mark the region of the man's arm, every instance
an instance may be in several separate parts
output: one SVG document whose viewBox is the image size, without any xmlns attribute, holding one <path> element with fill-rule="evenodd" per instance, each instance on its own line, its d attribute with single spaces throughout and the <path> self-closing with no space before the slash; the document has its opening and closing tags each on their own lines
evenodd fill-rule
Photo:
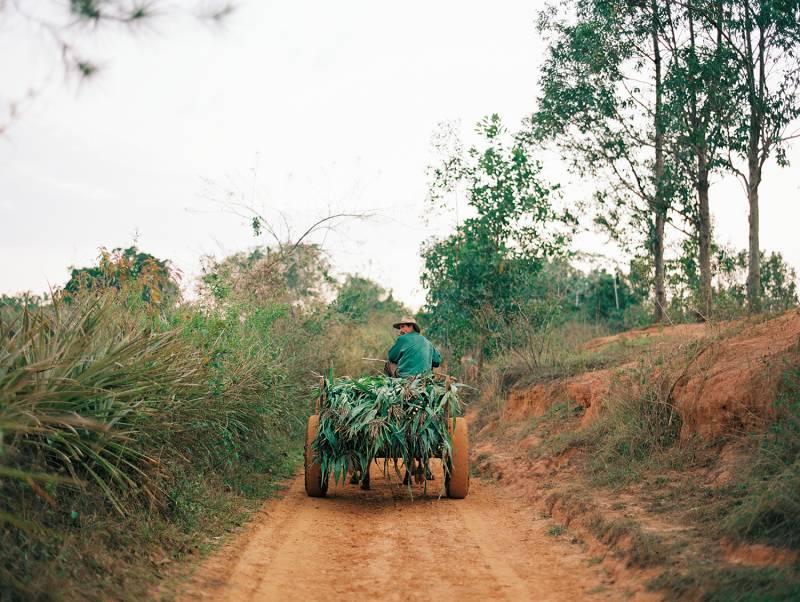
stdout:
<svg viewBox="0 0 800 602">
<path fill-rule="evenodd" d="M 399 362 L 404 346 L 402 343 L 402 335 L 395 342 L 388 352 L 387 357 L 388 361 L 397 364 Z"/>
<path fill-rule="evenodd" d="M 440 366 L 442 359 L 440 354 L 432 344 L 432 367 L 436 368 Z"/>
</svg>

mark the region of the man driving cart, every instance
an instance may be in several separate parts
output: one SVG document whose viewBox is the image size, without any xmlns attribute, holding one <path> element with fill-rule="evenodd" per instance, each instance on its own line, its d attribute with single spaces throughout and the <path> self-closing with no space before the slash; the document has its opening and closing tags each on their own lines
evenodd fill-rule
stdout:
<svg viewBox="0 0 800 602">
<path fill-rule="evenodd" d="M 406 316 L 392 326 L 400 331 L 400 335 L 388 352 L 384 370 L 388 376 L 404 378 L 411 377 L 421 374 L 431 372 L 433 368 L 441 366 L 441 356 L 429 340 L 420 333 L 420 327 L 414 318 Z"/>
</svg>

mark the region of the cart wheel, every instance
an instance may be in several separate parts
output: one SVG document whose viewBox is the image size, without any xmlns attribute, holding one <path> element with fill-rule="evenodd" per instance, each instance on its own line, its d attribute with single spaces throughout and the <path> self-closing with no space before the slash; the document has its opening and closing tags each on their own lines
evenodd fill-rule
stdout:
<svg viewBox="0 0 800 602">
<path fill-rule="evenodd" d="M 448 498 L 462 499 L 467 496 L 469 489 L 469 463 L 468 459 L 469 447 L 469 441 L 467 424 L 464 418 L 458 417 L 455 421 L 455 428 L 452 427 L 452 455 L 450 463 L 450 469 L 445 484 Z"/>
<path fill-rule="evenodd" d="M 307 427 L 307 435 L 305 447 L 304 463 L 305 469 L 305 488 L 308 496 L 313 497 L 323 497 L 327 494 L 328 483 L 322 484 L 322 473 L 320 464 L 314 460 L 312 445 L 317 435 L 319 424 L 319 414 L 314 414 L 309 417 Z"/>
</svg>

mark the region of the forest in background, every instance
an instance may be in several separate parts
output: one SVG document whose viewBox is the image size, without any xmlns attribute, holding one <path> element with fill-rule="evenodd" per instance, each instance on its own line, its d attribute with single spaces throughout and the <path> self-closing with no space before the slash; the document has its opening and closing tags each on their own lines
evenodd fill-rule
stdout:
<svg viewBox="0 0 800 602">
<path fill-rule="evenodd" d="M 536 29 L 549 41 L 533 111 L 517 130 L 507 130 L 495 114 L 477 125 L 478 143 L 466 149 L 446 126 L 434 140 L 442 161 L 431 168 L 431 206 L 451 205 L 459 195 L 473 212 L 447 239 L 431 241 L 422 251 L 425 264 L 422 276 L 434 329 L 452 345 L 481 357 L 491 350 L 493 335 L 513 320 L 527 300 L 542 297 L 535 289 L 536 275 L 552 262 L 575 255 L 569 235 L 588 224 L 577 216 L 591 215 L 593 224 L 631 256 L 628 269 L 593 276 L 618 292 L 613 307 L 595 307 L 596 316 L 612 315 L 623 328 L 647 323 L 726 319 L 747 311 L 775 310 L 796 304 L 796 272 L 776 253 L 765 251 L 759 237 L 759 193 L 768 159 L 786 168 L 786 148 L 798 135 L 800 68 L 800 4 L 796 2 L 742 2 L 689 0 L 685 2 L 576 0 L 541 10 Z M 710 204 L 715 182 L 724 177 L 738 178 L 744 191 L 739 203 L 729 198 L 726 210 L 748 212 L 748 249 L 732 249 L 715 243 Z M 537 153 L 555 149 L 571 172 L 595 186 L 591 200 L 560 199 L 558 183 L 542 181 Z M 619 302 L 619 280 L 634 298 Z M 472 325 L 466 341 L 456 332 L 465 321 Z M 580 285 L 573 287 L 576 307 L 580 306 Z M 570 271 L 557 268 L 567 280 Z"/>
</svg>

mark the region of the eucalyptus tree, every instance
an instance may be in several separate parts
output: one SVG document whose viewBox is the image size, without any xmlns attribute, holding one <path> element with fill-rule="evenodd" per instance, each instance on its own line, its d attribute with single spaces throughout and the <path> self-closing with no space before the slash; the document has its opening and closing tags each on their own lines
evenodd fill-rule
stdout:
<svg viewBox="0 0 800 602">
<path fill-rule="evenodd" d="M 779 166 L 787 166 L 786 148 L 789 142 L 800 135 L 800 130 L 790 130 L 800 114 L 800 0 L 692 0 L 679 1 L 709 29 L 714 29 L 732 60 L 736 79 L 734 88 L 739 108 L 727 122 L 725 143 L 729 151 L 726 167 L 740 179 L 746 191 L 749 210 L 747 300 L 751 310 L 760 310 L 762 293 L 759 224 L 759 189 L 762 182 L 764 165 L 770 157 L 774 157 Z"/>
<path fill-rule="evenodd" d="M 724 134 L 726 127 L 738 112 L 735 63 L 729 48 L 723 43 L 721 24 L 704 21 L 695 14 L 694 3 L 698 0 L 686 0 L 685 4 L 665 2 L 663 43 L 669 58 L 663 86 L 665 95 L 664 114 L 666 128 L 670 133 L 669 151 L 677 168 L 685 173 L 683 194 L 676 195 L 675 209 L 691 226 L 689 234 L 697 244 L 688 247 L 697 249 L 699 272 L 699 313 L 706 318 L 711 317 L 712 273 L 711 259 L 713 240 L 709 198 L 710 174 L 724 166 L 728 146 Z"/>
<path fill-rule="evenodd" d="M 774 156 L 780 166 L 787 166 L 786 143 L 800 135 L 800 131 L 789 131 L 800 112 L 800 0 L 724 0 L 703 5 L 701 12 L 707 20 L 719 22 L 721 32 L 735 59 L 746 108 L 731 124 L 729 138 L 731 151 L 746 160 L 747 168 L 738 169 L 731 160 L 729 166 L 746 187 L 749 207 L 749 240 L 747 294 L 750 309 L 760 309 L 761 281 L 759 226 L 759 190 L 763 175 L 763 168 L 768 158 Z"/>
<path fill-rule="evenodd" d="M 567 6 L 568 17 L 561 16 L 551 9 L 540 14 L 539 31 L 552 37 L 540 79 L 541 90 L 536 109 L 530 119 L 530 132 L 535 140 L 555 143 L 572 169 L 582 176 L 591 176 L 602 183 L 595 196 L 604 212 L 595 220 L 626 247 L 636 238 L 632 230 L 643 236 L 641 242 L 648 248 L 654 268 L 655 320 L 663 320 L 666 303 L 664 280 L 664 234 L 678 173 L 666 151 L 664 104 L 664 71 L 661 40 L 664 29 L 664 7 L 655 0 L 636 2 L 617 0 L 575 0 Z"/>
</svg>

